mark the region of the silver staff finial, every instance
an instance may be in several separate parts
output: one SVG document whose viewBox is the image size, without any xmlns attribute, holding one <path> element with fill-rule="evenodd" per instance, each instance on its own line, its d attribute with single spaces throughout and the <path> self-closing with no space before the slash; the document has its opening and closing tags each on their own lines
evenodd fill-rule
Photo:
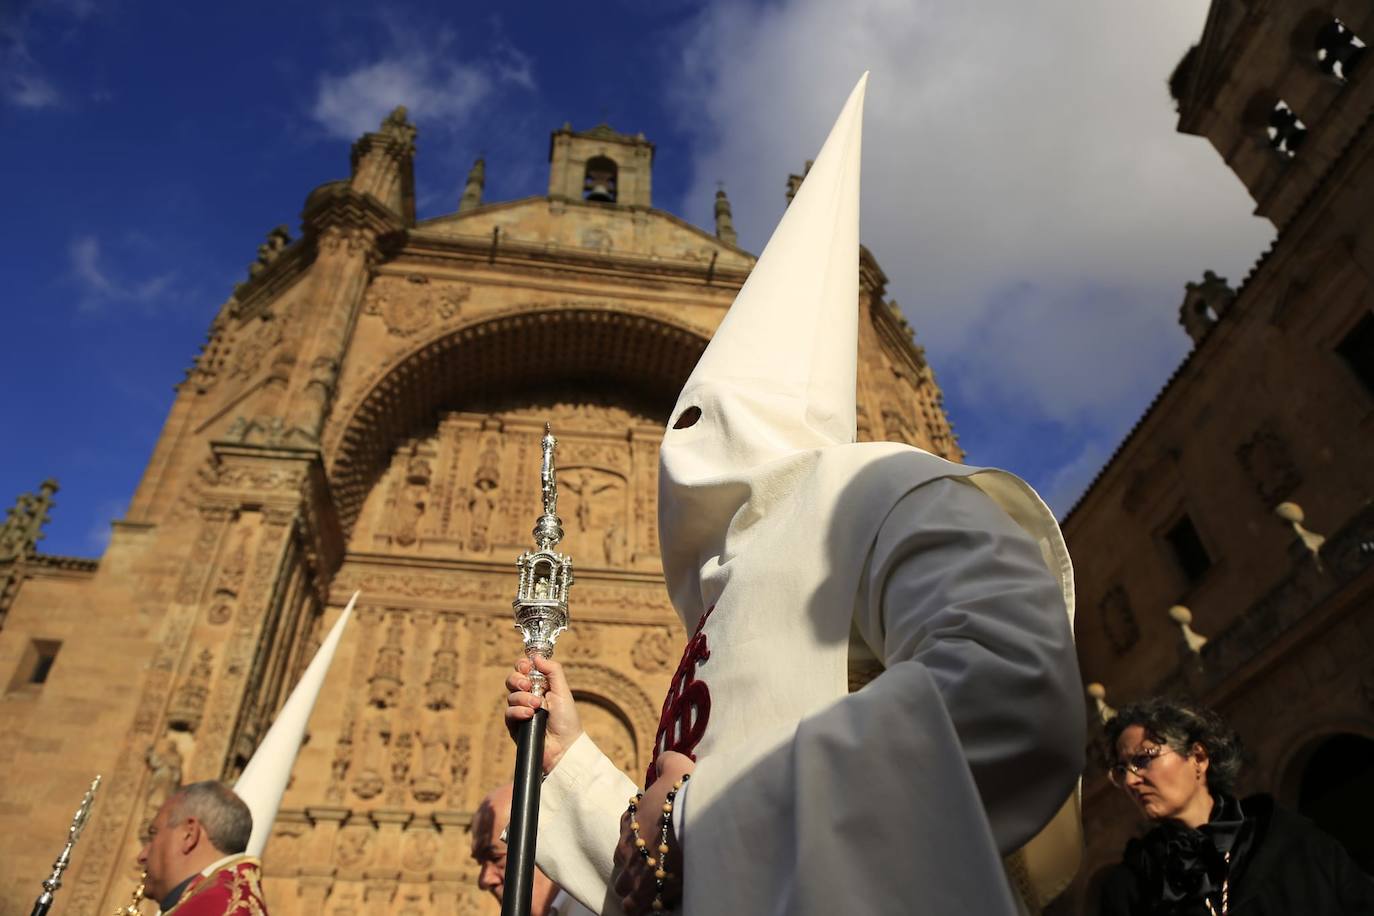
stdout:
<svg viewBox="0 0 1374 916">
<path fill-rule="evenodd" d="M 543 504 L 543 512 L 532 533 L 540 550 L 550 550 L 560 542 L 564 533 L 556 511 L 557 503 L 557 493 L 556 472 L 554 458 L 557 441 L 551 432 L 551 425 L 546 422 L 546 429 L 541 441 L 542 453 L 541 476 L 541 489 Z"/>
<path fill-rule="evenodd" d="M 517 629 L 521 632 L 527 657 L 552 657 L 556 640 L 568 627 L 568 589 L 573 584 L 572 559 L 553 550 L 564 535 L 557 512 L 557 492 L 555 458 L 557 442 L 548 423 L 542 438 L 541 490 L 543 501 L 543 512 L 532 531 L 537 549 L 518 556 L 519 584 L 517 597 L 513 603 Z M 546 685 L 544 676 L 535 670 L 530 675 L 536 695 L 542 695 Z"/>
<path fill-rule="evenodd" d="M 52 874 L 41 883 L 45 892 L 35 901 L 34 913 L 47 913 L 53 901 L 55 892 L 61 887 L 62 876 L 69 864 L 73 849 L 88 819 L 95 795 L 101 781 L 101 776 L 97 775 L 86 792 L 72 820 L 65 846 L 54 864 Z"/>
</svg>

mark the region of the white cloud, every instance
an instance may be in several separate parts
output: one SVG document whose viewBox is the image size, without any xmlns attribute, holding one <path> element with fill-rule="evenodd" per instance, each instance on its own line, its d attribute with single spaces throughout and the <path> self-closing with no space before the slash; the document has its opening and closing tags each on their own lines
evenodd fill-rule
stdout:
<svg viewBox="0 0 1374 916">
<path fill-rule="evenodd" d="M 61 29 L 69 28 L 70 20 L 81 21 L 95 13 L 95 4 L 89 0 L 38 0 L 27 4 L 17 4 L 0 15 L 0 96 L 11 105 L 32 110 L 38 110 L 57 106 L 64 101 L 62 94 L 31 49 L 35 39 L 41 39 L 59 20 Z"/>
<path fill-rule="evenodd" d="M 515 49 L 503 43 L 485 59 L 460 60 L 452 33 L 442 29 L 423 36 L 389 20 L 384 31 L 389 35 L 387 52 L 370 62 L 343 73 L 321 75 L 311 115 L 329 134 L 350 139 L 377 128 L 382 119 L 399 104 L 407 107 L 411 119 L 454 131 L 462 127 L 485 100 L 504 84 L 533 90 L 534 83 L 529 60 Z"/>
<path fill-rule="evenodd" d="M 104 254 L 101 240 L 93 235 L 85 235 L 75 238 L 69 247 L 69 263 L 72 280 L 80 292 L 78 310 L 88 313 L 95 312 L 112 303 L 131 303 L 140 307 L 146 312 L 151 312 L 172 292 L 176 277 L 175 272 L 169 272 L 138 280 L 127 280 L 111 276 L 104 263 Z"/>
<path fill-rule="evenodd" d="M 1146 4 L 1084 4 L 1070 0 L 970 4 L 954 0 L 790 0 L 758 6 L 715 0 L 701 16 L 680 67 L 681 108 L 700 118 L 688 215 L 706 225 L 716 180 L 726 181 L 743 242 L 758 251 L 781 213 L 785 177 L 814 155 L 843 99 L 863 69 L 872 69 L 865 124 L 863 238 L 890 276 L 889 290 L 909 316 L 957 410 L 1066 423 L 1083 440 L 1120 438 L 1189 346 L 1175 319 L 1184 284 L 1210 267 L 1238 282 L 1272 235 L 1238 181 L 1204 140 L 1178 134 L 1165 80 L 1187 47 L 1200 36 L 1206 6 L 1178 0 Z"/>
</svg>

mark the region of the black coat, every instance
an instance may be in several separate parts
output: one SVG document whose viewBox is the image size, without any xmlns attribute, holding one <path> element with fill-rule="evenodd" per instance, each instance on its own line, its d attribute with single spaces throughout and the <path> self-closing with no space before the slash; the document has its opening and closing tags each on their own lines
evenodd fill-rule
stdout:
<svg viewBox="0 0 1374 916">
<path fill-rule="evenodd" d="M 1253 796 L 1242 801 L 1246 824 L 1233 857 L 1229 880 L 1229 913 L 1234 916 L 1374 916 L 1374 881 L 1355 864 L 1341 844 L 1305 819 L 1278 807 L 1269 796 Z M 1100 911 L 1103 916 L 1203 916 L 1209 912 L 1200 899 L 1169 904 L 1158 899 L 1157 883 L 1144 877 L 1138 864 L 1131 868 L 1124 864 L 1111 871 L 1103 886 Z M 1139 840 L 1133 840 L 1124 860 L 1139 864 Z"/>
</svg>

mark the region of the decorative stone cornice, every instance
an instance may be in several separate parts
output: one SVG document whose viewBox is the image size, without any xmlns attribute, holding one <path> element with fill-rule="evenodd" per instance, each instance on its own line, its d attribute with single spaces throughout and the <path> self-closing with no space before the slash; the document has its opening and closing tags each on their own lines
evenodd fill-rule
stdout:
<svg viewBox="0 0 1374 916">
<path fill-rule="evenodd" d="M 308 239 L 314 240 L 315 247 L 337 245 L 339 240 L 347 240 L 350 250 L 370 249 L 380 239 L 405 230 L 401 217 L 371 195 L 358 192 L 346 181 L 337 181 L 321 185 L 308 196 L 302 216 Z"/>
<path fill-rule="evenodd" d="M 211 459 L 200 473 L 202 506 L 217 506 L 230 512 L 234 506 L 256 505 L 274 521 L 285 524 L 298 519 L 309 566 L 317 572 L 316 581 L 323 595 L 323 581 L 338 565 L 342 557 L 343 538 L 319 449 L 256 445 L 217 441 L 210 443 Z"/>
</svg>

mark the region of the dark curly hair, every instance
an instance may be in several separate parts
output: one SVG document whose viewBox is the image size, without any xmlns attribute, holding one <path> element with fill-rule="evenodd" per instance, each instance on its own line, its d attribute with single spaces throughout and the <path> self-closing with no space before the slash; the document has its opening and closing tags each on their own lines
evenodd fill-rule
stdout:
<svg viewBox="0 0 1374 916">
<path fill-rule="evenodd" d="M 1200 744 L 1206 751 L 1209 762 L 1206 778 L 1209 791 L 1233 794 L 1243 761 L 1243 752 L 1239 737 L 1216 712 L 1200 704 L 1176 698 L 1154 697 L 1123 706 L 1104 726 L 1103 758 L 1109 766 L 1116 761 L 1116 746 L 1121 735 L 1128 727 L 1140 725 L 1151 740 L 1169 746 L 1181 754 L 1189 754 L 1194 744 Z"/>
</svg>

